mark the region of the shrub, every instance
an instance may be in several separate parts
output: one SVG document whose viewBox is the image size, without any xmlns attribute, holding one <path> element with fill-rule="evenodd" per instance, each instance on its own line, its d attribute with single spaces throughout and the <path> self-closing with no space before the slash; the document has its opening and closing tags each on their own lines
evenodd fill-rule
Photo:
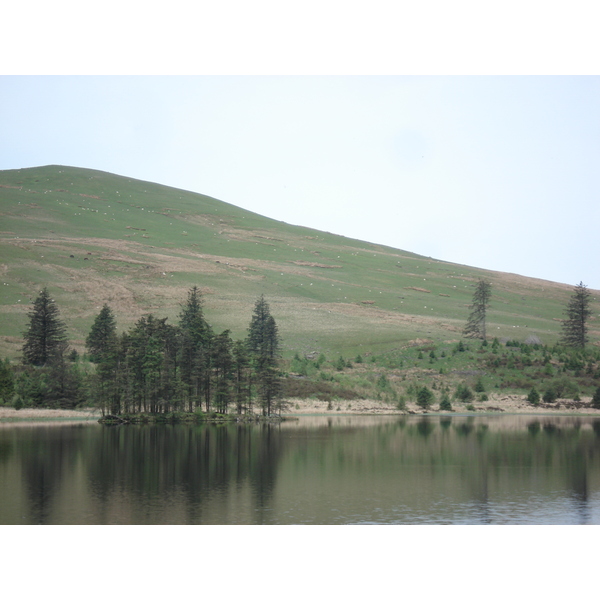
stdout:
<svg viewBox="0 0 600 600">
<path fill-rule="evenodd" d="M 555 398 L 574 398 L 579 392 L 579 388 L 576 382 L 573 381 L 567 377 L 561 377 L 561 378 L 553 380 L 549 384 L 547 389 L 552 391 L 555 395 Z"/>
<path fill-rule="evenodd" d="M 473 393 L 469 387 L 465 384 L 460 383 L 457 387 L 455 392 L 454 397 L 464 402 L 473 399 Z"/>
<path fill-rule="evenodd" d="M 416 401 L 417 405 L 426 410 L 430 408 L 435 398 L 433 392 L 426 387 L 427 386 L 422 386 L 417 393 L 417 399 Z"/>
<path fill-rule="evenodd" d="M 600 408 L 600 387 L 597 387 L 594 394 L 592 398 L 592 402 L 591 403 L 594 408 Z"/>
<path fill-rule="evenodd" d="M 474 388 L 476 393 L 481 393 L 486 391 L 485 387 L 481 379 L 482 378 L 479 378 L 476 383 L 475 387 Z"/>
<path fill-rule="evenodd" d="M 529 393 L 527 397 L 527 400 L 533 405 L 538 405 L 540 401 L 540 396 L 536 389 L 532 388 Z"/>
<path fill-rule="evenodd" d="M 379 390 L 385 391 L 390 389 L 390 385 L 388 380 L 385 374 L 381 373 L 378 378 L 377 383 L 376 385 Z"/>
<path fill-rule="evenodd" d="M 452 411 L 452 406 L 450 400 L 450 399 L 447 393 L 444 393 L 441 398 L 439 408 L 444 411 Z"/>
<path fill-rule="evenodd" d="M 406 410 L 406 400 L 405 396 L 401 396 L 398 398 L 397 405 L 397 409 L 402 411 Z"/>
<path fill-rule="evenodd" d="M 467 410 L 470 411 L 476 411 L 476 409 L 473 404 L 468 404 L 466 407 Z"/>
<path fill-rule="evenodd" d="M 556 393 L 553 389 L 550 388 L 545 391 L 542 398 L 545 403 L 550 403 L 554 402 L 557 398 Z"/>
</svg>

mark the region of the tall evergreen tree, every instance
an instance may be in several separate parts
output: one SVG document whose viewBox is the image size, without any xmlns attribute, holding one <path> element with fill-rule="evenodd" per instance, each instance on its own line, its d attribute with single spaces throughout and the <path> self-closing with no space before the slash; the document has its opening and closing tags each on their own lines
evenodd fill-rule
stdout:
<svg viewBox="0 0 600 600">
<path fill-rule="evenodd" d="M 252 403 L 250 372 L 250 362 L 246 344 L 242 340 L 237 340 L 233 346 L 234 394 L 237 414 L 242 414 L 243 411 L 252 411 Z"/>
<path fill-rule="evenodd" d="M 491 284 L 481 279 L 477 283 L 470 308 L 471 311 L 464 329 L 463 333 L 464 337 L 486 339 L 486 315 L 491 295 Z"/>
<path fill-rule="evenodd" d="M 279 348 L 280 340 L 277 326 L 274 319 L 270 313 L 270 309 L 262 294 L 255 305 L 253 314 L 249 328 L 247 341 L 248 349 L 251 359 L 256 387 L 258 391 L 258 396 L 264 415 L 270 415 L 274 408 L 274 403 L 280 395 L 280 377 L 277 368 L 277 360 L 279 356 Z"/>
<path fill-rule="evenodd" d="M 182 307 L 179 317 L 179 342 L 178 346 L 179 382 L 183 401 L 191 412 L 204 398 L 210 405 L 210 342 L 212 338 L 212 331 L 210 326 L 204 318 L 201 291 L 195 286 L 189 291 L 187 301 Z"/>
<path fill-rule="evenodd" d="M 273 364 L 279 356 L 279 338 L 278 329 L 274 319 L 270 313 L 270 307 L 262 294 L 255 304 L 254 310 L 248 332 L 248 349 L 257 364 L 259 369 L 264 365 Z"/>
<path fill-rule="evenodd" d="M 29 326 L 24 335 L 25 342 L 22 349 L 24 363 L 36 366 L 44 366 L 54 360 L 63 360 L 67 347 L 66 326 L 60 318 L 59 310 L 49 294 L 48 290 L 45 286 L 39 293 L 29 314 Z"/>
<path fill-rule="evenodd" d="M 86 347 L 93 362 L 97 362 L 112 349 L 113 349 L 117 339 L 115 318 L 111 309 L 107 304 L 104 304 L 100 312 L 97 316 L 86 339 Z"/>
<path fill-rule="evenodd" d="M 216 336 L 212 345 L 212 367 L 214 383 L 214 395 L 215 407 L 217 411 L 223 414 L 227 413 L 229 404 L 231 397 L 231 383 L 233 376 L 233 364 L 232 349 L 233 343 L 230 337 L 230 330 L 225 330 L 224 332 Z"/>
<path fill-rule="evenodd" d="M 588 340 L 587 331 L 587 321 L 591 315 L 591 311 L 589 307 L 591 299 L 591 293 L 581 281 L 575 288 L 566 308 L 565 312 L 567 319 L 563 321 L 562 327 L 563 331 L 561 340 L 564 345 L 579 348 L 584 348 Z"/>
</svg>

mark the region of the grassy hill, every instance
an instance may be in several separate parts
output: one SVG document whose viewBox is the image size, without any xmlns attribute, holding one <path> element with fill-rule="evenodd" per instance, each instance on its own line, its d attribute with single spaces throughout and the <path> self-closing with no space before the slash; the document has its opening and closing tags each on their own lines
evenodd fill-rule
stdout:
<svg viewBox="0 0 600 600">
<path fill-rule="evenodd" d="M 116 314 L 120 332 L 129 328 L 139 317 L 150 312 L 174 322 L 189 288 L 195 284 L 204 292 L 206 317 L 217 332 L 229 327 L 234 338 L 244 337 L 256 298 L 263 293 L 280 328 L 286 357 L 309 352 L 348 356 L 393 350 L 418 340 L 438 343 L 459 340 L 477 279 L 482 276 L 492 283 L 492 303 L 487 324 L 489 335 L 522 341 L 533 334 L 549 345 L 557 341 L 564 307 L 573 288 L 562 284 L 448 263 L 387 247 L 272 220 L 203 195 L 102 172 L 71 167 L 49 166 L 0 172 L 1 255 L 0 356 L 18 356 L 30 302 L 46 284 L 68 326 L 71 343 L 82 353 L 84 340 L 104 301 L 110 304 Z M 590 341 L 600 344 L 600 326 L 597 319 L 590 320 Z"/>
</svg>

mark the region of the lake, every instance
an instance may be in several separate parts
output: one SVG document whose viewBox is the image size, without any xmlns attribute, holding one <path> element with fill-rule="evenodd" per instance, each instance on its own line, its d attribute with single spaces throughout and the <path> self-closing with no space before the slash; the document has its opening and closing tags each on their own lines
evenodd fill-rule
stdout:
<svg viewBox="0 0 600 600">
<path fill-rule="evenodd" d="M 0 524 L 478 524 L 600 524 L 600 419 L 592 417 L 524 416 L 331 416 L 304 416 L 275 425 L 136 425 L 109 427 L 86 423 L 0 423 Z"/>
</svg>

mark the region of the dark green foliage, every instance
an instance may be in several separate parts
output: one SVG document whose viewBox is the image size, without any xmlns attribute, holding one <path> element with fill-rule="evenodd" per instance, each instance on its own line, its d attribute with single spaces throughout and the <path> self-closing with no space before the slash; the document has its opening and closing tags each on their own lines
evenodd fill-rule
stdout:
<svg viewBox="0 0 600 600">
<path fill-rule="evenodd" d="M 215 407 L 218 413 L 225 414 L 227 413 L 232 391 L 232 382 L 234 374 L 234 366 L 232 353 L 233 343 L 231 339 L 229 329 L 214 337 L 212 348 L 212 357 L 211 364 L 213 372 L 214 399 Z"/>
<path fill-rule="evenodd" d="M 555 390 L 552 388 L 548 388 L 543 394 L 542 398 L 545 403 L 552 403 L 556 401 L 557 397 Z"/>
<path fill-rule="evenodd" d="M 188 292 L 187 301 L 182 307 L 179 317 L 179 325 L 177 347 L 177 358 L 179 378 L 180 399 L 182 403 L 189 411 L 194 411 L 203 401 L 209 411 L 210 406 L 210 398 L 211 390 L 210 381 L 212 329 L 204 318 L 201 291 L 195 286 Z"/>
<path fill-rule="evenodd" d="M 482 378 L 479 378 L 476 383 L 474 387 L 475 392 L 480 393 L 482 393 L 486 391 L 485 387 L 481 379 Z"/>
<path fill-rule="evenodd" d="M 419 406 L 425 410 L 428 410 L 433 404 L 435 397 L 432 391 L 426 386 L 423 386 L 418 389 L 416 402 L 418 406 Z"/>
<path fill-rule="evenodd" d="M 381 373 L 378 378 L 377 381 L 376 386 L 378 390 L 383 391 L 389 391 L 391 388 L 390 384 L 385 374 L 386 373 Z"/>
<path fill-rule="evenodd" d="M 453 354 L 455 354 L 458 352 L 465 352 L 468 348 L 463 342 L 462 340 L 458 342 L 458 343 L 453 350 Z"/>
<path fill-rule="evenodd" d="M 346 362 L 342 356 L 340 356 L 336 362 L 335 365 L 336 370 L 341 371 L 343 371 L 346 367 Z"/>
<path fill-rule="evenodd" d="M 562 326 L 563 331 L 561 341 L 564 345 L 579 348 L 584 348 L 588 340 L 587 329 L 587 321 L 591 315 L 591 311 L 589 307 L 591 300 L 591 293 L 581 281 L 575 288 L 572 296 L 568 303 L 565 313 L 567 317 Z"/>
<path fill-rule="evenodd" d="M 454 394 L 454 398 L 466 402 L 473 399 L 473 393 L 471 389 L 467 385 L 463 383 L 459 383 Z"/>
<path fill-rule="evenodd" d="M 77 365 L 73 365 L 64 361 L 55 361 L 45 367 L 39 367 L 25 366 L 18 375 L 15 382 L 15 392 L 22 401 L 24 406 L 71 409 L 84 401 L 84 376 Z"/>
<path fill-rule="evenodd" d="M 0 404 L 9 403 L 12 399 L 15 390 L 14 375 L 9 363 L 8 359 L 0 360 Z"/>
<path fill-rule="evenodd" d="M 535 388 L 532 388 L 529 393 L 527 399 L 532 405 L 538 405 L 540 401 L 540 396 L 538 392 Z"/>
<path fill-rule="evenodd" d="M 67 348 L 66 326 L 60 318 L 59 310 L 45 286 L 39 293 L 29 314 L 29 326 L 24 335 L 25 342 L 22 349 L 24 363 L 36 366 L 43 366 L 53 361 L 62 360 Z"/>
<path fill-rule="evenodd" d="M 597 387 L 592 398 L 592 399 L 591 403 L 594 408 L 596 408 L 600 409 L 600 386 L 598 387 Z"/>
<path fill-rule="evenodd" d="M 281 388 L 281 378 L 277 366 L 277 360 L 279 356 L 279 347 L 280 341 L 277 326 L 274 319 L 270 313 L 270 308 L 262 295 L 256 302 L 248 331 L 247 345 L 254 373 L 254 381 L 259 401 L 264 415 L 271 415 L 275 408 L 282 408 L 280 392 Z"/>
<path fill-rule="evenodd" d="M 465 327 L 463 333 L 465 337 L 486 339 L 486 315 L 491 295 L 491 284 L 481 279 L 480 279 L 476 287 L 470 307 L 470 313 Z"/>
<path fill-rule="evenodd" d="M 97 316 L 86 339 L 86 348 L 89 354 L 91 362 L 99 362 L 103 356 L 113 349 L 116 344 L 117 339 L 116 330 L 116 321 L 111 309 L 107 304 L 104 304 L 100 312 Z"/>
<path fill-rule="evenodd" d="M 452 411 L 452 405 L 449 397 L 447 393 L 443 393 L 441 397 L 439 406 L 440 410 L 445 411 Z"/>
<path fill-rule="evenodd" d="M 237 340 L 233 345 L 233 392 L 237 415 L 245 412 L 251 411 L 252 405 L 251 380 L 250 361 L 246 345 L 243 341 Z"/>
<path fill-rule="evenodd" d="M 572 398 L 579 393 L 579 388 L 576 382 L 567 377 L 562 377 L 551 381 L 547 384 L 546 393 L 550 394 L 554 399 L 565 398 Z"/>
</svg>

